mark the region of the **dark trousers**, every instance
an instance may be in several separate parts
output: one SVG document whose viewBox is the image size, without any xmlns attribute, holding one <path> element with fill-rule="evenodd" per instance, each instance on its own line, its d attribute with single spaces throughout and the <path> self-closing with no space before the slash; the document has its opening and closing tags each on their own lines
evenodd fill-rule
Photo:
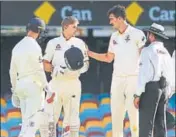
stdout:
<svg viewBox="0 0 176 137">
<path fill-rule="evenodd" d="M 166 108 L 168 99 L 167 98 L 166 93 L 166 89 L 160 89 L 160 86 L 158 82 L 150 82 L 146 84 L 145 91 L 141 96 L 140 100 L 139 109 L 139 137 L 167 137 L 166 118 Z"/>
</svg>

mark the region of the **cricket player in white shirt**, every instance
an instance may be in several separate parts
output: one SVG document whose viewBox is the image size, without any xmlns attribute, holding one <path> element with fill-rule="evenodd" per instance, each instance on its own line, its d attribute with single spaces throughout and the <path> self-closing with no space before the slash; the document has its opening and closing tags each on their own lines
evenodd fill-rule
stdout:
<svg viewBox="0 0 176 137">
<path fill-rule="evenodd" d="M 138 137 L 138 111 L 133 105 L 133 94 L 135 93 L 137 84 L 138 66 L 137 68 L 138 62 L 138 60 L 141 48 L 144 46 L 145 42 L 145 37 L 144 33 L 140 30 L 133 27 L 126 23 L 126 16 L 125 9 L 122 5 L 118 5 L 113 7 L 108 11 L 108 12 L 110 23 L 117 31 L 112 34 L 110 39 L 108 52 L 103 54 L 93 53 L 95 52 L 89 51 L 88 50 L 88 55 L 93 58 L 97 60 L 110 63 L 114 60 L 113 69 L 113 75 L 111 89 L 111 105 L 112 127 L 112 136 L 115 137 L 123 137 L 123 122 L 126 110 L 128 111 L 128 113 L 130 121 L 130 125 L 132 136 L 133 137 Z"/>
<path fill-rule="evenodd" d="M 47 89 L 48 100 L 47 100 L 49 103 L 53 101 L 54 94 L 51 91 L 51 90 L 48 85 L 45 74 L 42 61 L 42 54 L 41 49 L 39 45 L 36 40 L 38 38 L 42 38 L 40 37 L 45 30 L 45 25 L 44 21 L 38 18 L 32 18 L 28 24 L 27 27 L 27 36 L 24 37 L 21 41 L 16 44 L 12 51 L 12 54 L 10 68 L 10 75 L 12 87 L 12 102 L 15 107 L 17 107 L 21 108 L 22 118 L 22 126 L 21 131 L 19 135 L 19 137 L 35 137 L 35 134 L 38 129 L 40 129 L 41 137 L 48 137 L 47 132 L 48 132 L 47 127 L 42 126 L 42 125 L 46 125 L 47 121 L 47 117 L 46 113 L 42 112 L 44 107 L 42 103 L 44 103 L 44 93 L 43 89 Z"/>
<path fill-rule="evenodd" d="M 81 91 L 81 83 L 79 79 L 80 74 L 86 72 L 88 69 L 89 65 L 86 44 L 80 39 L 75 37 L 75 34 L 77 30 L 78 23 L 79 23 L 77 19 L 72 16 L 71 16 L 64 18 L 61 24 L 62 26 L 62 34 L 58 37 L 50 40 L 47 45 L 45 52 L 44 59 L 44 66 L 46 71 L 48 72 L 52 72 L 52 79 L 50 82 L 51 87 L 56 93 L 56 98 L 53 104 L 54 108 L 54 117 L 55 125 L 56 125 L 61 112 L 62 106 L 64 110 L 63 131 L 63 136 L 74 137 L 78 137 L 79 135 L 79 129 L 80 125 L 79 112 L 80 103 Z M 69 70 L 66 64 L 64 57 L 65 52 L 72 47 L 76 47 L 79 48 L 82 52 L 84 56 L 84 61 L 85 59 L 84 65 L 81 69 L 74 71 Z M 49 108 L 50 110 L 51 108 L 51 104 Z M 69 135 L 69 131 L 70 129 L 70 133 Z"/>
<path fill-rule="evenodd" d="M 147 39 L 149 43 L 150 43 L 148 47 L 143 48 L 140 59 L 140 65 L 139 63 L 140 69 L 139 68 L 138 86 L 136 91 L 134 102 L 134 104 L 137 109 L 139 108 L 139 137 L 167 137 L 166 116 L 166 109 L 168 100 L 172 95 L 171 87 L 176 84 L 173 80 L 173 73 L 174 75 L 172 60 L 170 55 L 167 50 L 164 46 L 163 41 L 163 39 L 168 39 L 168 38 L 164 33 L 164 27 L 158 24 L 154 23 L 153 23 L 150 28 L 145 30 L 147 33 Z"/>
<path fill-rule="evenodd" d="M 175 49 L 172 55 L 173 68 L 174 72 L 173 78 L 175 83 Z M 172 87 L 172 91 L 175 91 L 176 88 L 174 87 Z"/>
</svg>

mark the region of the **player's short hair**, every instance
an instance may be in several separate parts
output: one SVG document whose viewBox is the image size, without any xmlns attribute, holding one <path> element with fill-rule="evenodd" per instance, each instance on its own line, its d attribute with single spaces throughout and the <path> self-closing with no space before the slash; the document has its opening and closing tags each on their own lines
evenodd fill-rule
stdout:
<svg viewBox="0 0 176 137">
<path fill-rule="evenodd" d="M 64 26 L 66 26 L 76 23 L 80 24 L 79 23 L 79 22 L 77 18 L 73 16 L 67 16 L 67 17 L 63 19 L 61 23 L 62 28 L 63 30 Z"/>
<path fill-rule="evenodd" d="M 125 21 L 126 19 L 126 11 L 124 10 L 126 10 L 124 6 L 120 5 L 116 5 L 114 6 L 108 10 L 107 14 L 109 17 L 110 14 L 114 14 L 116 18 L 117 17 L 122 17 Z"/>
</svg>

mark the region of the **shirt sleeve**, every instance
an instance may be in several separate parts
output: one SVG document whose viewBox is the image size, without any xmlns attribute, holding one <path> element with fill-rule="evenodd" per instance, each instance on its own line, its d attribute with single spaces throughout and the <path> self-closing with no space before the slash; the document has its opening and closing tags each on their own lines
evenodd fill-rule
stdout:
<svg viewBox="0 0 176 137">
<path fill-rule="evenodd" d="M 146 83 L 150 81 L 151 80 L 153 69 L 152 71 L 151 65 L 150 58 L 149 54 L 145 48 L 144 48 L 141 53 L 140 57 L 139 66 L 139 70 L 138 81 L 136 94 L 139 96 L 144 92 L 145 92 L 145 89 Z"/>
<path fill-rule="evenodd" d="M 10 72 L 9 70 L 11 84 L 12 86 L 12 90 L 15 90 L 17 78 L 17 69 L 15 61 L 15 58 L 12 51 L 12 54 L 10 66 Z"/>
<path fill-rule="evenodd" d="M 173 68 L 173 82 L 172 89 L 175 89 L 175 50 L 172 56 L 172 60 Z"/>
<path fill-rule="evenodd" d="M 173 61 L 169 53 L 167 51 L 166 57 L 164 57 L 162 66 L 163 74 L 166 78 L 167 81 L 170 86 L 171 87 L 173 87 L 171 88 L 175 87 L 175 71 L 173 65 Z"/>
<path fill-rule="evenodd" d="M 32 61 L 33 63 L 31 64 L 35 65 L 35 69 L 37 70 L 36 74 L 36 78 L 35 76 L 36 79 L 34 79 L 36 82 L 37 83 L 42 87 L 44 88 L 44 87 L 48 85 L 47 79 L 45 73 L 44 69 L 43 64 L 42 52 L 40 51 L 36 52 L 35 51 L 35 55 L 34 53 L 31 58 L 34 59 Z"/>
<path fill-rule="evenodd" d="M 84 58 L 84 66 L 81 68 L 80 73 L 84 73 L 88 70 L 89 66 L 89 58 L 87 53 L 88 51 L 88 47 L 84 42 L 84 46 L 82 50 Z"/>
<path fill-rule="evenodd" d="M 138 48 L 140 48 L 144 46 L 146 42 L 146 37 L 144 33 L 142 33 L 144 32 L 140 30 L 137 34 L 138 37 L 137 38 L 136 43 Z"/>
<path fill-rule="evenodd" d="M 115 42 L 117 41 L 113 40 L 113 36 L 112 34 L 109 42 L 109 45 L 108 52 L 114 53 L 115 52 L 114 47 L 114 45 L 117 43 Z"/>
<path fill-rule="evenodd" d="M 176 70 L 175 69 L 175 52 L 174 50 L 172 57 L 173 70 Z M 176 71 L 174 71 L 174 72 L 175 72 Z M 174 76 L 175 76 L 175 75 L 174 74 Z"/>
<path fill-rule="evenodd" d="M 45 53 L 43 59 L 48 61 L 51 62 L 53 58 L 55 50 L 55 46 L 51 40 L 47 43 L 47 46 L 45 50 Z"/>
</svg>

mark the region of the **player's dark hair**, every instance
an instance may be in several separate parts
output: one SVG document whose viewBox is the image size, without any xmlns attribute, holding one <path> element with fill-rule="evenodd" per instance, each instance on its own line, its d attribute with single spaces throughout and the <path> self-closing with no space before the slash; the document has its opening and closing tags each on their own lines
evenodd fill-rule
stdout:
<svg viewBox="0 0 176 137">
<path fill-rule="evenodd" d="M 126 14 L 125 7 L 121 5 L 116 5 L 114 6 L 108 10 L 107 14 L 109 17 L 110 14 L 114 14 L 116 18 L 117 17 L 122 17 L 125 21 L 126 19 Z"/>
</svg>

